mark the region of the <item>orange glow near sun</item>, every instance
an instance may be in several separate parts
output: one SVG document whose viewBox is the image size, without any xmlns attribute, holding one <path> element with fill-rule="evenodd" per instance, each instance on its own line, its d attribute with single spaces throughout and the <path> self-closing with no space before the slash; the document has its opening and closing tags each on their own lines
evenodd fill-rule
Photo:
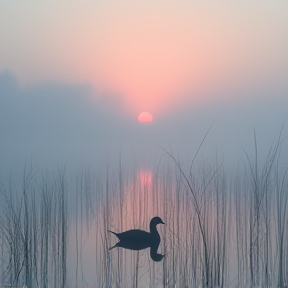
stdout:
<svg viewBox="0 0 288 288">
<path fill-rule="evenodd" d="M 141 122 L 152 122 L 153 120 L 153 116 L 148 112 L 142 112 L 138 117 L 138 121 Z"/>
</svg>

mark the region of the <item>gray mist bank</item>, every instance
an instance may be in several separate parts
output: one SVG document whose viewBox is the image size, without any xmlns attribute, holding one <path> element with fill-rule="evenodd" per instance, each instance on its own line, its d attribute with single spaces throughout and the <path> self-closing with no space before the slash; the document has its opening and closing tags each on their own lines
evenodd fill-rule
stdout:
<svg viewBox="0 0 288 288">
<path fill-rule="evenodd" d="M 89 166 L 102 167 L 108 164 L 117 166 L 120 156 L 123 162 L 132 164 L 135 160 L 148 164 L 159 163 L 164 151 L 159 146 L 170 149 L 185 161 L 191 161 L 209 127 L 214 124 L 201 148 L 200 155 L 211 160 L 217 158 L 224 160 L 225 165 L 235 166 L 245 158 L 244 149 L 249 156 L 254 154 L 254 128 L 257 138 L 259 157 L 265 154 L 270 145 L 280 132 L 282 126 L 287 116 L 287 100 L 285 87 L 281 87 L 276 91 L 255 91 L 251 90 L 226 92 L 225 97 L 220 97 L 223 101 L 210 101 L 204 104 L 195 104 L 191 103 L 161 116 L 154 115 L 154 122 L 145 124 L 140 123 L 130 115 L 124 114 L 123 99 L 115 95 L 97 95 L 89 84 L 77 84 L 50 82 L 34 84 L 29 86 L 21 86 L 13 74 L 5 71 L 0 74 L 0 167 L 1 175 L 21 174 L 26 163 L 32 161 L 33 165 L 42 169 L 54 169 L 58 167 L 82 167 Z M 284 125 L 283 134 L 284 139 L 288 134 L 288 125 Z M 286 150 L 287 143 L 283 143 Z M 216 94 L 212 99 L 217 99 Z"/>
</svg>

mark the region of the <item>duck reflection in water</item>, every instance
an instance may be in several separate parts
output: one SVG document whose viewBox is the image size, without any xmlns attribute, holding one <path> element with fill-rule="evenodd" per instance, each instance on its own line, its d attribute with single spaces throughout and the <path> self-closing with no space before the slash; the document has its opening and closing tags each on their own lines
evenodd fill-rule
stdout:
<svg viewBox="0 0 288 288">
<path fill-rule="evenodd" d="M 118 237 L 119 241 L 112 247 L 108 249 L 110 250 L 116 247 L 121 247 L 126 249 L 135 250 L 140 250 L 145 249 L 150 247 L 150 255 L 153 261 L 159 262 L 163 259 L 164 255 L 156 253 L 158 249 L 160 242 L 160 236 L 156 228 L 157 224 L 165 224 L 160 217 L 153 217 L 150 222 L 150 233 L 142 230 L 136 229 L 129 230 L 121 233 L 116 233 L 112 231 L 107 230 L 114 234 Z"/>
</svg>

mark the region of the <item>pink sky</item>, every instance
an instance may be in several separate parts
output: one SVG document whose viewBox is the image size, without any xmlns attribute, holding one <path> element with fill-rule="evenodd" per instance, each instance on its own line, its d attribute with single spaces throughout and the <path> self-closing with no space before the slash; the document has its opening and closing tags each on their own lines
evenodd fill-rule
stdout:
<svg viewBox="0 0 288 288">
<path fill-rule="evenodd" d="M 61 172 L 67 172 L 68 187 L 82 188 L 86 190 L 86 170 L 93 182 L 90 188 L 97 193 L 102 186 L 100 179 L 120 179 L 123 166 L 123 181 L 103 184 L 113 197 L 118 187 L 130 200 L 138 181 L 142 185 L 145 192 L 153 185 L 153 193 L 160 188 L 170 191 L 175 171 L 175 181 L 181 180 L 175 165 L 161 147 L 169 151 L 188 169 L 196 154 L 194 170 L 205 177 L 220 164 L 219 175 L 222 179 L 222 166 L 227 172 L 228 177 L 236 175 L 243 165 L 249 170 L 256 157 L 260 175 L 264 171 L 283 124 L 279 159 L 279 167 L 288 168 L 288 0 L 80 0 L 51 0 L 47 1 L 31 0 L 0 0 L 0 189 L 7 187 L 7 192 L 12 191 L 16 185 L 23 188 L 23 174 L 30 165 L 33 173 L 39 172 L 39 183 L 45 183 Z M 90 265 L 85 272 L 95 277 L 94 257 L 89 248 L 95 234 L 91 233 L 83 257 L 83 264 Z M 139 123 L 138 116 L 143 111 L 151 113 L 152 122 Z M 151 193 L 146 198 L 156 200 L 146 212 L 150 215 L 161 199 L 154 199 Z M 75 278 L 74 268 L 68 272 L 72 284 Z M 129 175 L 134 175 L 139 180 L 130 182 Z M 123 207 L 128 211 L 132 204 L 128 201 Z M 199 146 L 208 130 L 208 134 L 199 151 Z M 82 175 L 80 180 L 75 179 L 75 174 Z M 257 149 L 255 149 L 254 132 L 256 136 Z M 159 185 L 153 182 L 159 176 Z M 93 174 L 94 168 L 101 173 Z"/>
<path fill-rule="evenodd" d="M 159 1 L 104 0 L 100 1 L 54 1 L 45 2 L 31 1 L 27 4 L 20 1 L 0 1 L 0 40 L 0 71 L 7 69 L 16 75 L 22 84 L 53 80 L 92 84 L 96 92 L 118 95 L 122 100 L 126 112 L 136 116 L 143 111 L 148 111 L 157 116 L 168 113 L 175 107 L 184 106 L 188 103 L 195 105 L 212 100 L 223 100 L 218 94 L 236 91 L 248 87 L 270 88 L 286 85 L 288 74 L 288 1 L 283 1 Z"/>
</svg>

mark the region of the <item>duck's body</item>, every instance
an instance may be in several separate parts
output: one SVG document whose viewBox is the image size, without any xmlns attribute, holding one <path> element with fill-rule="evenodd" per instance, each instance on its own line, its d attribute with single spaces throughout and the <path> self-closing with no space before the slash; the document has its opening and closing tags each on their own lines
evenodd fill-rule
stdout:
<svg viewBox="0 0 288 288">
<path fill-rule="evenodd" d="M 112 231 L 108 231 L 118 236 L 119 242 L 114 245 L 114 246 L 110 248 L 110 250 L 114 248 L 115 247 L 121 247 L 126 249 L 135 250 L 140 250 L 145 249 L 149 247 L 151 247 L 152 243 L 151 242 L 151 233 L 142 230 L 136 229 L 132 229 L 134 230 L 130 230 L 120 233 L 116 233 Z M 160 237 L 158 233 L 159 239 L 159 244 L 160 242 Z"/>
<path fill-rule="evenodd" d="M 160 254 L 156 254 L 160 243 L 160 236 L 156 228 L 157 224 L 165 224 L 160 217 L 153 217 L 150 222 L 150 233 L 143 230 L 135 229 L 129 230 L 121 233 L 117 233 L 112 231 L 108 231 L 118 236 L 119 242 L 109 249 L 110 250 L 116 247 L 121 247 L 126 249 L 135 250 L 140 250 L 145 249 L 151 247 L 150 252 L 151 258 L 155 261 L 161 261 L 164 255 Z"/>
</svg>

